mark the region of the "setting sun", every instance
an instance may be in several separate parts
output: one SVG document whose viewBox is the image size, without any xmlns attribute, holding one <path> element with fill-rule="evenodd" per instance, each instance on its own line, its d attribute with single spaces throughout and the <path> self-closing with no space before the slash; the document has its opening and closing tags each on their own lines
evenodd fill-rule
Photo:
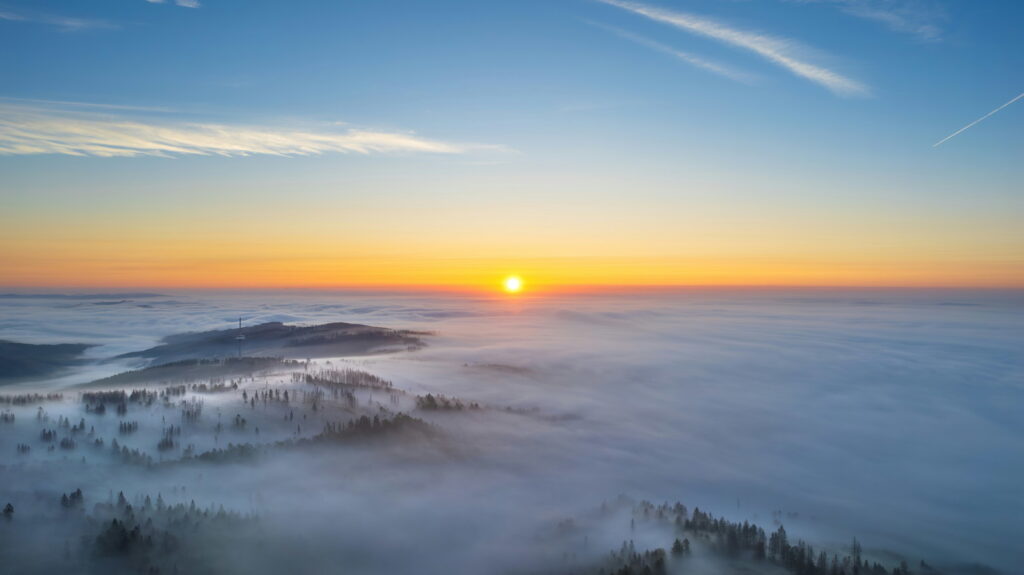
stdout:
<svg viewBox="0 0 1024 575">
<path fill-rule="evenodd" d="M 510 276 L 504 279 L 503 284 L 504 290 L 508 293 L 517 293 L 521 291 L 523 286 L 523 283 L 521 278 L 517 276 Z"/>
</svg>

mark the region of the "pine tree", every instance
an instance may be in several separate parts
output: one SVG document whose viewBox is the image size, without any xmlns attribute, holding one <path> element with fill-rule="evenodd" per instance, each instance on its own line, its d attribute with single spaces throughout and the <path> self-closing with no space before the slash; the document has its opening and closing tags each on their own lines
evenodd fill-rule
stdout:
<svg viewBox="0 0 1024 575">
<path fill-rule="evenodd" d="M 671 548 L 672 554 L 678 556 L 683 554 L 683 547 L 682 543 L 680 539 L 676 538 Z"/>
</svg>

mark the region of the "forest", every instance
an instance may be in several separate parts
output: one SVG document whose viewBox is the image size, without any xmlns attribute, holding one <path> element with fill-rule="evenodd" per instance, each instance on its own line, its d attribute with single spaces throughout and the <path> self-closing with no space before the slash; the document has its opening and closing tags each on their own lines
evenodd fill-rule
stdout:
<svg viewBox="0 0 1024 575">
<path fill-rule="evenodd" d="M 237 512 L 212 499 L 200 507 L 194 500 L 167 503 L 163 493 L 113 491 L 108 485 L 131 468 L 156 479 L 173 471 L 230 476 L 248 467 L 270 464 L 283 457 L 320 457 L 323 452 L 341 449 L 379 450 L 391 445 L 444 455 L 459 451 L 457 418 L 472 415 L 534 419 L 543 415 L 536 410 L 484 404 L 439 393 L 413 393 L 374 373 L 329 362 L 243 358 L 226 363 L 210 360 L 182 360 L 162 369 L 201 365 L 233 366 L 238 369 L 229 377 L 186 378 L 177 384 L 158 377 L 135 387 L 102 387 L 120 380 L 145 381 L 138 376 L 161 373 L 159 366 L 59 393 L 0 394 L 0 446 L 10 450 L 0 473 L 5 478 L 26 470 L 65 470 L 77 463 L 108 479 L 90 488 L 80 486 L 44 497 L 52 506 L 38 501 L 44 492 L 0 490 L 10 501 L 3 501 L 4 533 L 28 533 L 58 519 L 64 532 L 59 563 L 130 573 L 214 573 L 216 562 L 206 563 L 200 550 L 214 540 L 220 545 L 240 544 L 243 532 L 248 546 L 268 535 L 259 527 L 266 518 L 259 511 Z M 866 554 L 857 539 L 847 546 L 814 546 L 802 538 L 791 537 L 781 523 L 768 529 L 747 521 L 734 521 L 679 503 L 658 505 L 621 496 L 601 506 L 597 521 L 620 522 L 624 511 L 629 516 L 629 532 L 654 528 L 666 541 L 662 546 L 642 547 L 632 539 L 596 555 L 591 545 L 568 544 L 557 560 L 539 555 L 523 563 L 530 568 L 502 569 L 508 572 L 556 572 L 611 575 L 705 572 L 710 560 L 726 571 L 750 569 L 799 575 L 834 575 L 940 573 L 921 558 L 912 569 L 907 560 L 883 562 Z M 19 540 L 17 536 L 0 541 L 0 557 L 18 556 L 9 546 Z M 583 529 L 571 519 L 558 522 L 561 534 Z M 173 487 L 178 496 L 186 487 Z"/>
</svg>

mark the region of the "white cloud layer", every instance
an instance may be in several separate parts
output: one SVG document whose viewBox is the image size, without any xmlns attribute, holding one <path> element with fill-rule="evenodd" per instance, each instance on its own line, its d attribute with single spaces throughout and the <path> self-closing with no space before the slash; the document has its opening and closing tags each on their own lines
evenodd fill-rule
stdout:
<svg viewBox="0 0 1024 575">
<path fill-rule="evenodd" d="M 862 83 L 821 66 L 808 62 L 799 54 L 797 43 L 791 40 L 733 28 L 714 20 L 685 13 L 655 7 L 635 2 L 620 0 L 596 0 L 606 4 L 611 5 L 694 34 L 710 38 L 733 46 L 751 51 L 798 76 L 820 85 L 837 94 L 847 96 L 862 96 L 871 94 L 869 88 Z"/>
<path fill-rule="evenodd" d="M 27 529 L 40 484 L 53 493 L 72 483 L 100 502 L 111 488 L 131 494 L 188 484 L 182 497 L 260 513 L 261 546 L 244 537 L 212 538 L 202 550 L 232 574 L 334 573 L 340 564 L 364 567 L 360 573 L 564 573 L 560 541 L 577 542 L 581 558 L 597 557 L 630 538 L 643 548 L 671 542 L 626 519 L 597 528 L 579 513 L 621 493 L 688 504 L 768 525 L 773 510 L 784 510 L 786 530 L 830 551 L 857 536 L 889 565 L 900 552 L 913 562 L 924 557 L 940 573 L 1019 573 L 1024 449 L 1024 364 L 1019 348 L 1024 325 L 1020 294 L 993 290 L 692 290 L 643 295 L 575 295 L 523 298 L 513 307 L 491 298 L 448 295 L 295 291 L 240 294 L 206 291 L 145 298 L 119 293 L 91 300 L 0 298 L 0 333 L 13 341 L 96 343 L 94 359 L 142 349 L 173 333 L 231 328 L 240 316 L 247 326 L 274 320 L 305 325 L 341 321 L 438 332 L 423 351 L 337 362 L 383 376 L 401 389 L 526 410 L 423 414 L 439 426 L 437 441 L 385 440 L 375 446 L 335 446 L 323 451 L 287 451 L 239 464 L 94 471 L 103 459 L 90 452 L 88 466 L 56 455 L 45 465 L 33 465 L 7 448 L 2 452 L 1 492 L 13 495 L 18 531 Z M 162 407 L 138 413 L 143 425 L 131 446 L 153 449 L 162 433 Z M 14 553 L 3 555 L 8 572 L 42 573 L 38 543 L 22 552 L 3 540 Z M 184 425 L 183 442 L 204 441 L 221 400 L 210 396 L 203 411 L 206 424 Z M 4 445 L 15 443 L 18 424 L 38 438 L 33 407 L 26 407 L 14 425 L 4 425 Z M 108 374 L 124 364 L 100 362 L 62 381 L 65 386 Z M 735 573 L 735 564 L 685 563 L 686 574 Z M 224 430 L 228 441 L 262 441 L 250 432 Z M 114 437 L 117 423 L 97 424 L 97 437 Z M 573 515 L 579 520 L 565 533 L 555 523 Z M 279 413 L 258 405 L 251 418 Z M 68 403 L 74 421 L 82 415 L 81 404 Z M 546 565 L 531 561 L 551 549 Z M 297 419 L 310 409 L 296 401 Z"/>
<path fill-rule="evenodd" d="M 327 153 L 427 153 L 456 154 L 487 147 L 452 143 L 423 138 L 411 133 L 355 129 L 303 128 L 147 120 L 58 108 L 34 107 L 0 103 L 0 155 L 61 154 L 65 155 L 110 157 L 202 155 L 243 156 L 262 154 L 283 156 L 316 155 Z"/>
</svg>

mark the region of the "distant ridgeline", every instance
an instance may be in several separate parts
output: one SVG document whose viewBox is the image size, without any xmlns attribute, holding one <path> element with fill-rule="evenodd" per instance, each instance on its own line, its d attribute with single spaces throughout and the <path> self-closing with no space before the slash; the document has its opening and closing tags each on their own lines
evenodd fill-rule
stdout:
<svg viewBox="0 0 1024 575">
<path fill-rule="evenodd" d="M 271 367 L 282 360 L 357 355 L 414 350 L 426 345 L 421 338 L 430 332 L 399 330 L 340 322 L 311 326 L 296 326 L 271 322 L 241 328 L 178 334 L 165 337 L 162 344 L 148 349 L 120 355 L 112 359 L 128 359 L 137 358 L 148 360 L 149 367 L 164 367 L 162 372 L 131 371 L 95 382 L 106 384 L 137 383 L 147 378 L 169 381 L 200 377 L 216 377 L 233 372 L 246 373 Z M 0 340 L 0 384 L 18 380 L 38 379 L 56 375 L 87 363 L 81 356 L 92 345 L 73 343 L 42 345 Z"/>
<path fill-rule="evenodd" d="M 124 300 L 169 297 L 163 294 L 147 292 L 118 292 L 114 293 L 74 293 L 70 294 L 52 293 L 8 293 L 0 294 L 0 299 L 57 300 L 85 301 L 96 300 Z"/>
<path fill-rule="evenodd" d="M 300 367 L 304 362 L 273 357 L 247 357 L 229 357 L 213 359 L 187 359 L 158 364 L 140 369 L 123 372 L 85 384 L 90 387 L 111 385 L 162 384 L 181 382 L 189 382 L 204 379 L 214 379 L 234 375 L 249 375 L 276 368 Z"/>
<path fill-rule="evenodd" d="M 7 380 L 12 380 L 48 376 L 82 364 L 81 355 L 91 346 L 86 344 L 33 344 L 19 343 L 0 339 L 0 384 Z"/>
<path fill-rule="evenodd" d="M 145 358 L 156 364 L 188 360 L 246 356 L 258 356 L 297 359 L 338 355 L 354 355 L 394 350 L 417 349 L 426 345 L 420 337 L 429 333 L 406 330 L 397 330 L 364 325 L 338 322 L 312 326 L 296 326 L 275 322 L 270 322 L 241 328 L 179 334 L 166 337 L 161 345 L 140 351 L 123 354 L 118 358 Z"/>
</svg>

